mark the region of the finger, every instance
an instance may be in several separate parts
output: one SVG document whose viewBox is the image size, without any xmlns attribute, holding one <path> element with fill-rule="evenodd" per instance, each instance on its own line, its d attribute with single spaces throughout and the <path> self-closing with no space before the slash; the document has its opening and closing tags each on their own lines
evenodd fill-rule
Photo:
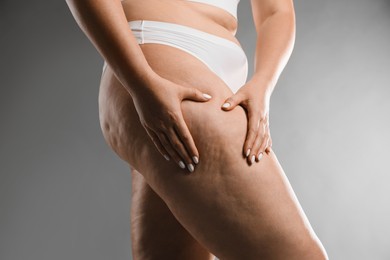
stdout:
<svg viewBox="0 0 390 260">
<path fill-rule="evenodd" d="M 272 144 L 272 138 L 270 135 L 269 138 L 266 150 L 267 153 L 271 152 Z"/>
<path fill-rule="evenodd" d="M 190 157 L 191 157 L 195 164 L 199 164 L 199 154 L 195 144 L 192 136 L 183 118 L 181 118 L 178 123 L 174 127 L 178 135 L 185 147 L 186 147 Z"/>
<path fill-rule="evenodd" d="M 169 161 L 170 159 L 169 154 L 162 144 L 158 136 L 153 130 L 146 126 L 145 127 L 145 128 L 149 136 L 150 137 L 157 148 L 158 151 L 162 154 L 165 159 Z"/>
<path fill-rule="evenodd" d="M 194 166 L 192 163 L 191 159 L 186 150 L 184 145 L 181 141 L 174 128 L 172 127 L 173 128 L 169 128 L 167 136 L 172 146 L 182 159 L 179 161 L 179 165 L 183 170 L 187 164 L 187 166 L 189 171 L 191 172 L 194 170 Z"/>
<path fill-rule="evenodd" d="M 225 110 L 229 111 L 233 109 L 239 104 L 240 104 L 242 100 L 242 96 L 238 93 L 235 93 L 237 94 L 230 96 L 232 97 L 227 98 L 221 107 Z"/>
<path fill-rule="evenodd" d="M 265 150 L 264 149 L 265 153 L 269 154 L 270 150 L 271 149 L 269 145 L 270 142 L 270 138 L 268 138 L 267 144 Z"/>
<path fill-rule="evenodd" d="M 182 98 L 185 99 L 187 99 L 195 101 L 202 101 L 200 102 L 209 101 L 212 97 L 212 96 L 206 93 L 204 93 L 199 90 L 195 88 L 189 87 L 183 87 L 183 94 Z"/>
<path fill-rule="evenodd" d="M 264 128 L 262 127 L 259 127 L 254 143 L 249 156 L 247 158 L 248 162 L 250 161 L 252 165 L 254 163 L 260 151 L 260 147 L 264 138 Z M 261 124 L 260 126 L 263 124 L 261 122 Z"/>
<path fill-rule="evenodd" d="M 247 134 L 246 139 L 244 145 L 244 150 L 243 150 L 245 157 L 248 157 L 250 153 L 252 147 L 258 131 L 260 117 L 259 119 L 259 113 L 251 108 L 249 108 L 248 111 L 248 118 L 249 116 Z"/>
<path fill-rule="evenodd" d="M 270 135 L 269 134 L 269 130 L 266 124 L 264 131 L 265 131 L 264 138 L 259 150 L 261 152 L 265 152 L 266 147 L 267 148 L 269 140 Z"/>
<path fill-rule="evenodd" d="M 269 137 L 267 133 L 266 133 L 264 137 L 264 139 L 261 146 L 260 147 L 259 152 L 265 152 L 265 151 L 267 147 Z"/>
<path fill-rule="evenodd" d="M 180 163 L 181 159 L 179 155 L 177 153 L 173 148 L 167 136 L 164 132 L 156 132 L 156 133 L 165 149 L 166 149 L 170 156 L 173 160 L 175 162 L 182 168 L 183 165 L 185 168 L 184 162 Z"/>
</svg>

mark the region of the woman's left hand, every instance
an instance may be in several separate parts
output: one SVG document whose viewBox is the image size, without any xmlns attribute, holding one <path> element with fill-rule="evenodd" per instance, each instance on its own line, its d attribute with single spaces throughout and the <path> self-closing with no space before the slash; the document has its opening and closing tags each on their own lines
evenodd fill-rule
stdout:
<svg viewBox="0 0 390 260">
<path fill-rule="evenodd" d="M 233 95 L 227 99 L 225 101 L 221 108 L 226 111 L 230 111 L 239 104 L 246 109 L 248 116 L 248 128 L 246 138 L 243 149 L 243 153 L 249 163 L 253 164 L 256 158 L 257 162 L 259 162 L 265 152 L 269 153 L 272 145 L 272 140 L 270 135 L 269 122 L 269 105 L 270 97 L 260 90 L 260 89 L 255 82 L 249 81 L 244 85 Z M 227 103 L 231 105 L 224 105 Z"/>
</svg>

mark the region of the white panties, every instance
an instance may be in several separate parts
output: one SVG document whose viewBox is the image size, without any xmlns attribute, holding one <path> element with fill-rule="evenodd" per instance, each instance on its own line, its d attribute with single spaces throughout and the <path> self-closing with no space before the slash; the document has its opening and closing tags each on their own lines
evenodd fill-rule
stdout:
<svg viewBox="0 0 390 260">
<path fill-rule="evenodd" d="M 178 24 L 158 21 L 146 20 L 135 20 L 128 23 L 139 44 L 150 43 L 158 43 L 172 46 L 187 52 L 194 56 L 201 61 L 212 71 L 224 81 L 235 94 L 239 88 L 246 83 L 248 71 L 248 62 L 247 57 L 244 51 L 239 45 L 232 41 L 194 28 Z M 103 71 L 107 64 L 104 61 Z"/>
</svg>

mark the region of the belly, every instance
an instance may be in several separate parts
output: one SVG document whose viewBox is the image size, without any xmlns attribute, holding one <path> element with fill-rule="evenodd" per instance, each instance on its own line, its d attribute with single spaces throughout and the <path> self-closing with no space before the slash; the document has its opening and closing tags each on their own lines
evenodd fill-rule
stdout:
<svg viewBox="0 0 390 260">
<path fill-rule="evenodd" d="M 101 128 L 106 141 L 120 158 L 134 166 L 142 160 L 143 149 L 153 144 L 140 122 L 131 97 L 115 76 L 111 68 L 107 66 L 101 77 L 99 96 L 99 115 Z M 171 22 L 189 26 L 225 38 L 234 42 L 238 42 L 233 33 L 235 25 L 231 15 L 214 7 L 195 7 L 198 3 L 174 0 L 159 1 L 153 0 L 145 0 L 139 1 L 127 0 L 122 3 L 128 21 L 143 19 Z M 141 44 L 140 46 L 147 61 L 154 71 L 161 76 L 185 87 L 194 87 L 213 96 L 213 102 L 220 104 L 233 93 L 223 80 L 213 73 L 200 61 L 190 54 L 170 46 L 158 44 Z M 184 99 L 183 103 L 192 102 Z"/>
<path fill-rule="evenodd" d="M 128 21 L 141 19 L 150 20 L 154 20 L 172 22 L 192 27 L 235 41 L 237 41 L 234 36 L 236 33 L 238 25 L 237 19 L 233 17 L 230 13 L 220 8 L 211 5 L 183 0 L 126 0 L 121 2 Z"/>
</svg>

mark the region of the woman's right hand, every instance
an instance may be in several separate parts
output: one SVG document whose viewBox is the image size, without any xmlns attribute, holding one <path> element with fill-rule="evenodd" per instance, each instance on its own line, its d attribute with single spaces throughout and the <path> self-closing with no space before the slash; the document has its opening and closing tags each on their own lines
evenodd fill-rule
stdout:
<svg viewBox="0 0 390 260">
<path fill-rule="evenodd" d="M 211 100 L 211 96 L 203 93 L 195 88 L 182 86 L 158 76 L 146 87 L 141 89 L 135 94 L 133 94 L 133 101 L 141 122 L 146 131 L 158 150 L 164 157 L 168 161 L 171 157 L 183 170 L 186 166 L 190 172 L 194 172 L 194 165 L 192 161 L 196 164 L 199 162 L 199 154 L 191 134 L 182 115 L 181 104 L 182 100 L 186 99 L 203 102 Z"/>
</svg>

